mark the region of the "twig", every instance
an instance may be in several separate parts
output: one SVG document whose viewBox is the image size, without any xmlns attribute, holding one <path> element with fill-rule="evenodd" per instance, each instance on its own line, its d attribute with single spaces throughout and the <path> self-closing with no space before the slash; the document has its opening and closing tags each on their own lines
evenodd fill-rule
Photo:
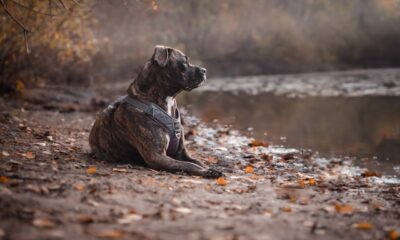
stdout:
<svg viewBox="0 0 400 240">
<path fill-rule="evenodd" d="M 8 9 L 4 1 L 5 0 L 1 0 L 1 4 L 2 4 L 4 10 L 8 16 L 24 30 L 24 32 L 32 33 L 30 32 L 33 32 L 22 23 L 14 16 L 13 15 Z"/>
<path fill-rule="evenodd" d="M 25 5 L 20 3 L 20 2 L 14 0 L 10 0 L 13 1 L 11 2 L 21 7 L 37 14 L 39 14 L 52 17 L 58 16 L 63 14 L 52 15 L 51 1 L 49 1 L 49 8 L 50 12 L 48 13 L 36 10 Z"/>
<path fill-rule="evenodd" d="M 58 0 L 58 1 L 62 6 L 65 10 L 68 10 L 66 6 L 62 0 Z"/>
<path fill-rule="evenodd" d="M 30 54 L 30 50 L 28 42 L 27 31 L 24 30 L 23 33 L 24 33 L 25 45 L 26 50 L 27 54 Z"/>
</svg>

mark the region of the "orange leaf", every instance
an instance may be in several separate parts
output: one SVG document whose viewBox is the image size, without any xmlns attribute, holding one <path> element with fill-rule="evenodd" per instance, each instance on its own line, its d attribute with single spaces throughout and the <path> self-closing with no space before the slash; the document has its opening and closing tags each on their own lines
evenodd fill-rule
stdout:
<svg viewBox="0 0 400 240">
<path fill-rule="evenodd" d="M 216 183 L 222 186 L 226 186 L 228 182 L 224 179 L 224 178 L 220 177 L 216 180 L 218 182 Z"/>
<path fill-rule="evenodd" d="M 370 177 L 381 177 L 382 175 L 381 173 L 367 170 L 366 172 L 365 170 L 365 172 L 360 175 L 365 178 Z"/>
<path fill-rule="evenodd" d="M 8 182 L 9 180 L 10 179 L 6 176 L 0 176 L 0 183 L 4 184 Z"/>
<path fill-rule="evenodd" d="M 97 171 L 96 167 L 92 166 L 93 167 L 90 167 L 85 171 L 89 174 L 95 174 Z"/>
<path fill-rule="evenodd" d="M 314 186 L 315 184 L 315 179 L 314 178 L 310 178 L 309 181 L 309 185 Z"/>
<path fill-rule="evenodd" d="M 76 183 L 74 186 L 75 189 L 82 192 L 83 190 L 84 192 L 85 186 L 85 185 L 81 183 Z"/>
<path fill-rule="evenodd" d="M 84 224 L 93 223 L 94 221 L 94 220 L 91 216 L 84 214 L 80 214 L 79 216 L 78 214 L 77 221 L 80 223 Z"/>
<path fill-rule="evenodd" d="M 366 222 L 359 222 L 361 223 L 357 223 L 352 226 L 359 229 L 368 230 L 369 230 L 373 228 L 375 226 L 370 223 Z"/>
<path fill-rule="evenodd" d="M 389 236 L 390 240 L 397 240 L 400 236 L 400 235 L 396 230 L 392 230 L 389 232 Z"/>
<path fill-rule="evenodd" d="M 285 212 L 292 212 L 292 208 L 290 207 L 281 207 L 280 209 Z"/>
<path fill-rule="evenodd" d="M 305 181 L 302 179 L 301 178 L 298 182 L 300 188 L 304 188 L 305 186 Z"/>
<path fill-rule="evenodd" d="M 112 229 L 106 229 L 108 230 L 104 230 L 96 234 L 97 237 L 104 238 L 110 238 L 112 239 L 121 238 L 125 236 L 125 232 L 121 231 L 122 230 Z"/>
<path fill-rule="evenodd" d="M 218 162 L 218 161 L 215 157 L 209 156 L 207 159 L 207 160 L 209 163 L 213 163 L 214 164 Z"/>
<path fill-rule="evenodd" d="M 27 158 L 30 159 L 34 159 L 35 158 L 35 154 L 32 152 L 27 152 L 23 155 Z"/>
<path fill-rule="evenodd" d="M 351 214 L 353 211 L 353 209 L 351 205 L 347 204 L 339 205 L 341 204 L 335 204 L 335 207 L 336 211 L 342 214 Z"/>
<path fill-rule="evenodd" d="M 252 166 L 248 166 L 244 169 L 245 173 L 253 173 L 254 170 Z"/>
<path fill-rule="evenodd" d="M 269 145 L 269 144 L 263 141 L 255 140 L 254 140 L 248 144 L 250 147 L 260 147 L 260 146 L 264 147 L 268 147 Z"/>
</svg>

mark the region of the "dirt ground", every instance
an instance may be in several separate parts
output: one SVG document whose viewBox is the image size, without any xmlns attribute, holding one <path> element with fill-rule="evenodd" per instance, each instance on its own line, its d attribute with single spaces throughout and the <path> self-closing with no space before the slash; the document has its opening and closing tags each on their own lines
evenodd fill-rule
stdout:
<svg viewBox="0 0 400 240">
<path fill-rule="evenodd" d="M 212 180 L 190 176 L 156 171 L 132 165 L 117 165 L 94 159 L 90 154 L 88 135 L 96 114 L 109 99 L 103 100 L 88 92 L 65 88 L 61 89 L 34 90 L 25 93 L 24 99 L 5 97 L 0 98 L 0 151 L 0 237 L 4 239 L 215 239 L 400 239 L 400 186 L 398 180 L 356 167 L 348 159 L 323 159 L 312 153 L 268 145 L 243 136 L 236 131 L 222 126 L 205 124 L 186 113 L 185 117 L 188 146 L 193 155 L 223 171 L 225 175 L 224 179 Z"/>
</svg>

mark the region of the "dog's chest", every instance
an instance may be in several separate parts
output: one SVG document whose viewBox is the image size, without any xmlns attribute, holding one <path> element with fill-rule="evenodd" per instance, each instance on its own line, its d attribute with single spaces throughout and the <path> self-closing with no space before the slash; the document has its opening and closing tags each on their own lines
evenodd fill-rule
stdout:
<svg viewBox="0 0 400 240">
<path fill-rule="evenodd" d="M 172 117 L 176 117 L 175 114 L 175 99 L 171 97 L 168 97 L 166 100 L 166 107 L 167 105 L 166 109 L 167 113 Z"/>
</svg>

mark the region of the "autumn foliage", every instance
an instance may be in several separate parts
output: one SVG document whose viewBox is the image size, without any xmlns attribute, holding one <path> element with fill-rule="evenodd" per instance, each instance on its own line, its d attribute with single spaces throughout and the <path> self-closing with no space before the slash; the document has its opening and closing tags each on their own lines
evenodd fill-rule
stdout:
<svg viewBox="0 0 400 240">
<path fill-rule="evenodd" d="M 15 91 L 22 91 L 26 85 L 41 84 L 46 80 L 69 83 L 78 83 L 87 82 L 89 78 L 87 74 L 91 64 L 92 57 L 98 49 L 98 43 L 90 28 L 96 24 L 95 20 L 90 17 L 89 11 L 93 2 L 89 1 L 74 1 L 70 0 L 56 1 L 40 1 L 32 0 L 22 1 L 4 0 L 2 6 L 2 17 L 0 27 L 0 92 Z"/>
</svg>

